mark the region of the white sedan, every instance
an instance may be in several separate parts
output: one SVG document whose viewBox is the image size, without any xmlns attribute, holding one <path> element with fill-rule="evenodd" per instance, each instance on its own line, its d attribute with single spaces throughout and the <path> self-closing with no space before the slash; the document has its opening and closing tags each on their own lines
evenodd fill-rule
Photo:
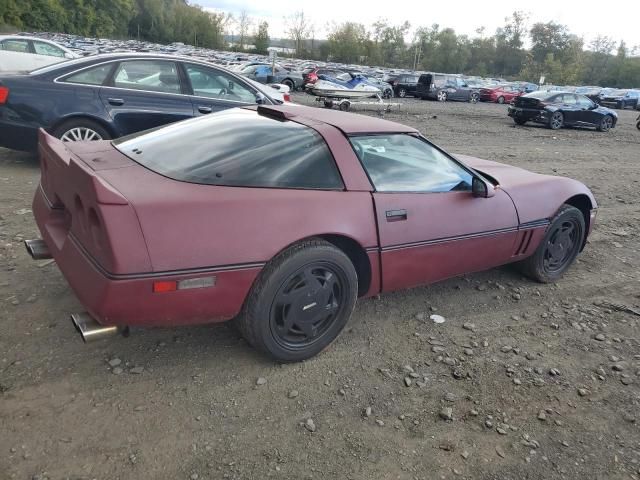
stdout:
<svg viewBox="0 0 640 480">
<path fill-rule="evenodd" d="M 54 42 L 33 37 L 15 35 L 17 36 L 0 36 L 0 72 L 13 71 L 29 71 L 52 64 L 79 57 L 76 53 Z"/>
</svg>

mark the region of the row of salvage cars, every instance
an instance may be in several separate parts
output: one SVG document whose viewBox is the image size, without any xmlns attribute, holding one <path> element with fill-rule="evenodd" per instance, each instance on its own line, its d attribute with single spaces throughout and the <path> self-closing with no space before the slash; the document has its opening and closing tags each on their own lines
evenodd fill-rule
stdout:
<svg viewBox="0 0 640 480">
<path fill-rule="evenodd" d="M 33 199 L 33 214 L 42 237 L 24 242 L 34 259 L 53 258 L 86 311 L 71 316 L 85 341 L 126 330 L 132 326 L 172 326 L 228 321 L 256 348 L 279 362 L 303 361 L 319 353 L 335 340 L 350 318 L 357 299 L 512 263 L 537 282 L 556 282 L 584 248 L 595 221 L 597 204 L 589 188 L 572 179 L 537 174 L 494 162 L 445 152 L 412 128 L 378 118 L 278 102 L 245 79 L 206 62 L 156 54 L 114 54 L 74 60 L 25 74 L 0 76 L 0 144 L 14 148 L 39 149 L 42 176 Z"/>
</svg>

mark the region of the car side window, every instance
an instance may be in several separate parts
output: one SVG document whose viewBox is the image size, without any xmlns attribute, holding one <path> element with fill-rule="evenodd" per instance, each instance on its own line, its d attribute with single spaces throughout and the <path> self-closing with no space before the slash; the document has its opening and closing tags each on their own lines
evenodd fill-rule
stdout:
<svg viewBox="0 0 640 480">
<path fill-rule="evenodd" d="M 113 63 L 110 63 L 86 69 L 80 72 L 70 75 L 63 80 L 64 82 L 91 85 L 103 85 L 113 67 Z"/>
<path fill-rule="evenodd" d="M 221 71 L 211 68 L 190 64 L 185 64 L 186 70 L 193 90 L 193 94 L 198 96 L 256 104 L 256 92 L 250 89 L 233 77 Z"/>
<path fill-rule="evenodd" d="M 445 86 L 446 80 L 445 76 L 437 75 L 435 76 L 434 85 L 439 88 Z"/>
<path fill-rule="evenodd" d="M 156 60 L 135 60 L 131 61 L 123 61 L 117 68 L 114 77 L 114 86 L 120 88 L 169 93 L 181 93 L 181 89 L 176 64 L 170 61 Z"/>
<path fill-rule="evenodd" d="M 564 94 L 563 97 L 563 103 L 567 105 L 575 105 L 577 102 L 575 95 L 571 94 Z"/>
<path fill-rule="evenodd" d="M 33 40 L 33 44 L 36 54 L 41 55 L 65 58 L 65 52 L 61 49 L 53 45 L 44 42 L 34 41 Z"/>
<path fill-rule="evenodd" d="M 406 134 L 386 134 L 384 135 L 354 136 L 350 137 L 350 141 L 357 155 L 375 188 L 379 192 L 414 192 L 427 193 L 457 191 L 470 191 L 472 184 L 472 175 L 465 169 L 439 150 L 420 138 Z"/>
<path fill-rule="evenodd" d="M 577 101 L 578 105 L 582 108 L 591 108 L 595 105 L 594 104 L 589 98 L 582 96 L 578 95 L 580 96 L 577 96 Z"/>
<path fill-rule="evenodd" d="M 3 50 L 21 53 L 31 53 L 29 46 L 29 44 L 27 40 L 8 39 L 1 42 L 2 48 Z"/>
</svg>

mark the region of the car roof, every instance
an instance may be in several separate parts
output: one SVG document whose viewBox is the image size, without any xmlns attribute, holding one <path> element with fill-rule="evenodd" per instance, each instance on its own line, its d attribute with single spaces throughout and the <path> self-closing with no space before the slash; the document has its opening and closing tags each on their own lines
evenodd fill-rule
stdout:
<svg viewBox="0 0 640 480">
<path fill-rule="evenodd" d="M 362 134 L 387 133 L 419 133 L 416 129 L 401 124 L 378 118 L 330 109 L 297 105 L 296 106 L 278 105 L 272 106 L 257 106 L 258 112 L 267 115 L 271 115 L 296 121 L 297 119 L 304 123 L 304 119 L 327 124 L 337 128 L 347 135 Z M 252 109 L 257 107 L 246 107 Z"/>
</svg>

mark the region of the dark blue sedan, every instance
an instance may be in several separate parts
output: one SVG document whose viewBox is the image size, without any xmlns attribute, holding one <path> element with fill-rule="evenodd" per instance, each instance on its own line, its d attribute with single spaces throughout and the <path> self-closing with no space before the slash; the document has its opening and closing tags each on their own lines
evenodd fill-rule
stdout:
<svg viewBox="0 0 640 480">
<path fill-rule="evenodd" d="M 242 77 L 227 70 L 199 60 L 175 56 L 140 54 L 110 54 L 82 58 L 43 68 L 28 73 L 6 74 L 0 76 L 0 146 L 18 150 L 35 150 L 37 146 L 37 131 L 41 127 L 64 141 L 83 141 L 115 138 L 188 118 L 242 105 L 282 103 Z"/>
</svg>

